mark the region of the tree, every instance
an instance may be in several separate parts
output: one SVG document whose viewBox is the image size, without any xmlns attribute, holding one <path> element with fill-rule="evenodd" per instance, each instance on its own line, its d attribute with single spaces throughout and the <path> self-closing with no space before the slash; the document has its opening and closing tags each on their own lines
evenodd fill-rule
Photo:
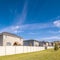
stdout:
<svg viewBox="0 0 60 60">
<path fill-rule="evenodd" d="M 57 41 L 56 43 L 55 41 L 54 49 L 56 52 L 59 48 Z"/>
</svg>

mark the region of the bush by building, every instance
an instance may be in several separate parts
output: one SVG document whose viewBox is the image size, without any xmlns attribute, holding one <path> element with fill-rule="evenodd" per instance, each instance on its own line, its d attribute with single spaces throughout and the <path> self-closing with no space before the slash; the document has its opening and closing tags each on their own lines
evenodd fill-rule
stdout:
<svg viewBox="0 0 60 60">
<path fill-rule="evenodd" d="M 59 49 L 59 46 L 57 42 L 55 42 L 54 49 L 55 51 Z"/>
</svg>

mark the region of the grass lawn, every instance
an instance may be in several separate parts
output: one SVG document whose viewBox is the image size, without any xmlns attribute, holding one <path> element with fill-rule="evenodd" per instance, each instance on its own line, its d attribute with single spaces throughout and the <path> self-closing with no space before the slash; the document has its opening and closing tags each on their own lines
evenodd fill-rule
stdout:
<svg viewBox="0 0 60 60">
<path fill-rule="evenodd" d="M 51 50 L 46 50 L 38 52 L 30 53 L 18 54 L 17 55 L 5 56 L 0 57 L 0 60 L 60 60 L 60 48 L 58 51 L 54 51 L 53 49 Z"/>
</svg>

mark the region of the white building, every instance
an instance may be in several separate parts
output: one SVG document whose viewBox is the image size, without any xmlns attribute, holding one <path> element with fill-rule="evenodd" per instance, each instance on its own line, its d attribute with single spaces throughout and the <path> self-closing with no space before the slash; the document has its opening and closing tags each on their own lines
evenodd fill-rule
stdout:
<svg viewBox="0 0 60 60">
<path fill-rule="evenodd" d="M 20 37 L 14 34 L 8 33 L 9 32 L 4 32 L 0 34 L 0 46 L 12 46 L 16 45 L 19 46 L 23 45 L 23 38 Z"/>
</svg>

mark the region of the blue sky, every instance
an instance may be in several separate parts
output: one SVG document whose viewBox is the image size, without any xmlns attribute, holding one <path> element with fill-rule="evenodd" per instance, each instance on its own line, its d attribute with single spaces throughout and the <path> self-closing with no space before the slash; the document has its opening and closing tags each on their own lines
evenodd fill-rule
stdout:
<svg viewBox="0 0 60 60">
<path fill-rule="evenodd" d="M 36 39 L 42 41 L 40 40 L 44 41 L 43 40 L 49 41 L 60 40 L 60 0 L 0 0 L 0 33 L 3 32 L 8 32 L 16 34 L 23 37 L 25 39 Z"/>
</svg>

